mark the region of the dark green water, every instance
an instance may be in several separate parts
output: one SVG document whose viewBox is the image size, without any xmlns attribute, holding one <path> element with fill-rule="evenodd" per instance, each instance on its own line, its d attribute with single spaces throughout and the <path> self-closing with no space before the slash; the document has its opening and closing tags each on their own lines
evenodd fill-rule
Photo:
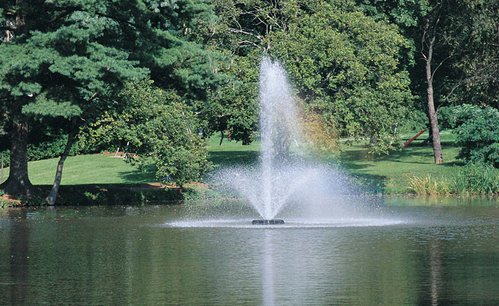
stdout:
<svg viewBox="0 0 499 306">
<path fill-rule="evenodd" d="M 250 218 L 223 225 L 216 221 L 200 224 L 185 218 L 193 212 L 185 207 L 101 207 L 19 210 L 6 211 L 0 219 L 0 304 L 98 304 L 105 305 L 138 304 L 227 305 L 444 305 L 499 305 L 499 207 L 489 203 L 488 207 L 394 207 L 379 219 L 403 221 L 365 225 L 319 226 L 257 227 L 245 226 Z M 170 223 L 182 220 L 182 227 L 172 227 Z"/>
</svg>

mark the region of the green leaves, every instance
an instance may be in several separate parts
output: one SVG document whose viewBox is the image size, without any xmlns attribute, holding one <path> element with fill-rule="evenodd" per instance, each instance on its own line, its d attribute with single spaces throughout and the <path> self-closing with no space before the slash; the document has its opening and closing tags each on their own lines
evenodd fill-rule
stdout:
<svg viewBox="0 0 499 306">
<path fill-rule="evenodd" d="M 135 161 L 143 166 L 152 164 L 157 168 L 156 174 L 158 178 L 164 181 L 171 180 L 181 186 L 188 182 L 199 178 L 208 168 L 206 143 L 199 134 L 199 123 L 194 114 L 187 106 L 179 101 L 179 97 L 174 94 L 155 88 L 151 84 L 141 83 L 128 85 L 122 95 L 124 103 L 132 106 L 124 111 L 125 118 L 130 118 L 124 125 L 122 140 L 128 142 L 133 152 L 139 154 Z"/>
<path fill-rule="evenodd" d="M 114 144 L 130 153 L 129 161 L 143 168 L 154 167 L 158 179 L 165 182 L 174 182 L 181 186 L 188 182 L 198 179 L 209 167 L 207 156 L 206 142 L 199 134 L 201 126 L 195 115 L 187 105 L 173 92 L 168 92 L 153 86 L 151 82 L 128 83 L 119 96 L 119 103 L 123 108 L 111 114 L 104 114 L 101 119 L 91 126 L 89 141 L 99 140 Z"/>
<path fill-rule="evenodd" d="M 198 177 L 207 167 L 204 141 L 198 134 L 199 123 L 190 106 L 201 109 L 209 91 L 215 89 L 224 77 L 217 74 L 218 52 L 206 52 L 203 44 L 213 33 L 205 28 L 212 28 L 215 18 L 209 2 L 202 0 L 188 0 L 166 1 L 145 0 L 141 1 L 71 0 L 37 1 L 10 1 L 0 4 L 0 23 L 5 24 L 7 20 L 15 25 L 5 32 L 5 43 L 0 42 L 0 131 L 5 126 L 15 126 L 12 122 L 21 123 L 25 126 L 39 124 L 40 130 L 30 134 L 40 137 L 53 129 L 59 135 L 77 130 L 82 124 L 97 127 L 94 135 L 104 138 L 95 142 L 127 141 L 140 158 L 139 163 L 157 165 L 158 176 L 171 177 L 179 184 Z M 128 90 L 125 96 L 117 97 L 126 82 L 136 82 L 150 77 L 166 90 L 153 89 L 149 84 L 146 89 L 134 88 L 138 95 Z M 23 185 L 27 180 L 26 165 L 23 161 L 18 174 L 11 171 L 9 180 L 15 185 Z M 17 148 L 27 143 L 27 133 L 11 138 L 12 147 Z"/>
<path fill-rule="evenodd" d="M 83 113 L 80 107 L 69 102 L 58 102 L 53 100 L 47 99 L 45 95 L 40 95 L 42 96 L 37 97 L 35 102 L 24 105 L 22 109 L 22 113 L 38 117 L 61 117 L 67 119 L 79 116 Z"/>
<path fill-rule="evenodd" d="M 407 47 L 407 42 L 398 32 L 396 27 L 366 16 L 358 11 L 345 11 L 330 4 L 317 4 L 314 12 L 306 14 L 295 20 L 289 22 L 287 31 L 276 32 L 270 35 L 273 55 L 285 62 L 286 67 L 305 101 L 325 117 L 334 120 L 343 136 L 370 138 L 373 152 L 385 152 L 394 147 L 396 138 L 396 129 L 400 126 L 407 114 L 412 96 L 409 87 L 410 83 L 408 73 L 399 67 L 399 57 L 402 50 Z"/>
<path fill-rule="evenodd" d="M 491 107 L 482 107 L 466 104 L 458 106 L 442 108 L 442 114 L 449 125 L 455 129 L 454 131 L 457 135 L 457 143 L 463 147 L 460 153 L 460 157 L 469 162 L 478 162 L 490 164 L 497 168 L 499 167 L 499 130 L 496 125 L 499 121 L 499 110 Z"/>
</svg>

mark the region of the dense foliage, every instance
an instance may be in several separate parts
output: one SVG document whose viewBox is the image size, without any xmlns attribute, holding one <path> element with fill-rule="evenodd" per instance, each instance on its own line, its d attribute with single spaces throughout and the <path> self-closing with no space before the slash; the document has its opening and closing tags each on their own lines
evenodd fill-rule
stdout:
<svg viewBox="0 0 499 306">
<path fill-rule="evenodd" d="M 499 130 L 498 126 L 499 120 L 499 110 L 491 107 L 482 107 L 466 104 L 442 109 L 442 114 L 457 135 L 457 143 L 462 146 L 460 157 L 467 161 L 486 163 L 490 164 L 497 168 L 499 167 Z"/>
<path fill-rule="evenodd" d="M 345 11 L 327 4 L 311 6 L 312 12 L 303 12 L 300 18 L 293 19 L 288 24 L 287 30 L 274 33 L 269 38 L 273 54 L 284 61 L 303 99 L 308 102 L 309 106 L 329 120 L 335 122 L 337 128 L 344 136 L 357 137 L 369 137 L 373 152 L 387 152 L 395 143 L 398 128 L 402 125 L 410 109 L 412 97 L 409 87 L 410 82 L 408 72 L 399 68 L 399 55 L 407 46 L 405 39 L 398 33 L 397 28 L 383 22 L 377 22 L 358 11 Z"/>
<path fill-rule="evenodd" d="M 226 73 L 232 77 L 212 92 L 204 110 L 200 116 L 208 123 L 206 129 L 207 135 L 216 132 L 220 132 L 222 137 L 229 136 L 232 140 L 241 141 L 244 145 L 248 144 L 254 140 L 257 127 L 259 109 L 257 100 L 258 68 L 257 62 L 245 57 L 238 57 L 234 56 L 231 62 L 226 65 Z"/>
<path fill-rule="evenodd" d="M 190 108 L 173 92 L 168 92 L 153 86 L 151 83 L 142 82 L 127 85 L 120 95 L 118 101 L 125 106 L 120 112 L 108 113 L 104 116 L 90 128 L 89 145 L 96 145 L 91 142 L 106 140 L 106 144 L 114 144 L 119 148 L 123 148 L 127 153 L 126 157 L 128 161 L 138 165 L 145 170 L 153 168 L 159 180 L 165 182 L 174 182 L 180 186 L 197 179 L 208 169 L 206 141 L 201 137 L 201 127 L 198 120 Z"/>
<path fill-rule="evenodd" d="M 139 80 L 151 76 L 162 86 L 187 97 L 185 103 L 200 108 L 210 88 L 214 88 L 219 80 L 216 70 L 217 56 L 205 49 L 203 44 L 215 19 L 211 7 L 205 1 L 172 1 L 161 2 L 150 0 L 136 2 L 95 0 L 91 1 L 64 0 L 60 1 L 28 1 L 12 0 L 3 2 L 0 6 L 0 23 L 4 24 L 3 41 L 0 45 L 0 107 L 2 114 L 0 121 L 9 133 L 11 145 L 11 158 L 9 178 L 4 187 L 9 193 L 29 194 L 30 186 L 27 170 L 27 157 L 28 133 L 33 120 L 42 121 L 48 126 L 53 124 L 60 125 L 69 136 L 63 155 L 67 155 L 72 145 L 78 138 L 77 132 L 81 127 L 96 121 L 104 113 L 116 107 L 115 97 L 126 81 Z M 61 162 L 58 166 L 59 182 L 64 159 L 61 155 Z"/>
<path fill-rule="evenodd" d="M 2 187 L 9 193 L 27 194 L 30 188 L 27 165 L 29 159 L 61 155 L 54 186 L 59 181 L 65 156 L 74 151 L 73 144 L 82 143 L 87 150 L 124 149 L 139 156 L 131 159 L 142 166 L 154 166 L 159 177 L 182 185 L 199 177 L 207 168 L 204 139 L 216 132 L 247 145 L 255 139 L 258 123 L 258 65 L 263 53 L 283 62 L 295 87 L 297 97 L 302 103 L 305 126 L 320 151 L 338 149 L 339 137 L 366 138 L 371 153 L 388 153 L 399 146 L 398 137 L 402 127 L 427 125 L 431 132 L 436 163 L 443 162 L 439 141 L 438 113 L 443 114 L 446 106 L 452 106 L 453 125 L 462 146 L 461 156 L 465 161 L 489 163 L 498 167 L 498 146 L 497 123 L 499 88 L 497 73 L 499 69 L 499 2 L 478 0 L 298 0 L 276 1 L 248 0 L 146 0 L 134 1 L 76 0 L 42 1 L 5 0 L 0 6 L 0 151 L 10 150 L 10 177 Z"/>
</svg>

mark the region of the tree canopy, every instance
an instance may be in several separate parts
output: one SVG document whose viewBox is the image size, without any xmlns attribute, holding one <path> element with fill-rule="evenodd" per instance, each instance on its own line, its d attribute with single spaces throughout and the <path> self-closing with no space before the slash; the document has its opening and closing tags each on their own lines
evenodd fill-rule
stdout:
<svg viewBox="0 0 499 306">
<path fill-rule="evenodd" d="M 263 53 L 283 62 L 315 130 L 322 124 L 330 125 L 324 135 L 367 139 L 372 153 L 386 153 L 398 146 L 397 136 L 406 123 L 426 112 L 431 129 L 436 163 L 443 162 L 438 153 L 439 133 L 438 112 L 441 107 L 470 104 L 497 109 L 499 89 L 497 74 L 499 62 L 498 2 L 478 0 L 347 0 L 311 1 L 299 0 L 277 1 L 245 0 L 142 0 L 138 1 L 72 0 L 5 0 L 0 5 L 0 137 L 10 137 L 10 177 L 1 187 L 10 193 L 28 194 L 31 187 L 27 170 L 29 135 L 39 141 L 57 137 L 67 140 L 57 171 L 54 186 L 59 183 L 65 156 L 76 141 L 111 118 L 120 135 L 99 133 L 101 147 L 115 145 L 117 140 L 129 142 L 145 165 L 153 160 L 159 177 L 170 177 L 179 184 L 195 179 L 206 169 L 206 153 L 202 148 L 203 139 L 217 132 L 230 132 L 233 139 L 247 144 L 254 140 L 258 122 L 258 63 Z M 169 154 L 168 159 L 159 153 L 159 145 Z M 120 115 L 131 120 L 120 126 Z M 181 113 L 191 129 L 181 122 Z M 173 136 L 159 126 L 168 126 Z M 143 99 L 134 92 L 143 93 Z"/>
<path fill-rule="evenodd" d="M 410 82 L 408 72 L 400 67 L 399 57 L 403 49 L 407 47 L 407 42 L 395 27 L 383 22 L 378 22 L 358 11 L 344 11 L 328 4 L 319 4 L 308 9 L 300 18 L 290 20 L 286 31 L 274 32 L 269 38 L 272 54 L 283 60 L 299 91 L 299 95 L 317 112 L 332 118 L 343 135 L 354 137 L 370 137 L 374 150 L 385 151 L 393 145 L 396 129 L 400 128 L 410 109 L 412 96 L 409 87 Z"/>
<path fill-rule="evenodd" d="M 66 133 L 75 133 L 81 125 L 87 125 L 99 118 L 102 113 L 116 106 L 114 98 L 127 81 L 139 80 L 151 76 L 163 87 L 174 90 L 187 97 L 186 102 L 193 107 L 200 105 L 196 101 L 204 99 L 209 89 L 217 83 L 216 64 L 217 58 L 203 47 L 202 42 L 209 33 L 200 31 L 214 22 L 213 11 L 205 1 L 167 1 L 113 2 L 100 0 L 86 1 L 16 1 L 3 2 L 1 8 L 2 20 L 5 25 L 4 41 L 0 46 L 0 87 L 1 107 L 7 115 L 5 119 L 11 138 L 11 172 L 5 186 L 6 191 L 14 193 L 26 193 L 30 186 L 27 174 L 27 160 L 26 155 L 27 135 L 31 118 L 59 117 L 68 120 Z"/>
<path fill-rule="evenodd" d="M 101 118 L 89 127 L 89 134 L 87 142 L 92 146 L 96 142 L 103 142 L 107 145 L 112 144 L 125 151 L 127 160 L 143 169 L 153 169 L 159 181 L 175 183 L 180 186 L 199 178 L 208 168 L 206 141 L 202 137 L 202 126 L 190 107 L 173 91 L 166 91 L 154 86 L 151 82 L 128 83 L 117 99 L 123 106 L 121 110 L 110 113 L 106 112 Z"/>
</svg>

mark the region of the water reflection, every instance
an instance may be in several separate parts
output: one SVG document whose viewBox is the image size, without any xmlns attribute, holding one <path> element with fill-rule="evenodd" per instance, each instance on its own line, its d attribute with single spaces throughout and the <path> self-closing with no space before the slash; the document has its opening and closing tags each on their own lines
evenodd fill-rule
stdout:
<svg viewBox="0 0 499 306">
<path fill-rule="evenodd" d="M 274 281 L 273 248 L 272 250 L 273 243 L 272 230 L 265 230 L 264 237 L 263 267 L 263 279 L 262 284 L 263 300 L 265 305 L 274 306 Z"/>
<path fill-rule="evenodd" d="M 435 306 L 439 304 L 439 291 L 441 284 L 441 278 L 442 262 L 441 257 L 442 253 L 440 241 L 435 239 L 430 242 L 430 272 L 431 278 L 430 276 L 431 290 L 431 302 L 432 306 Z"/>
<path fill-rule="evenodd" d="M 188 305 L 211 304 L 283 305 L 310 304 L 326 305 L 335 304 L 388 305 L 499 304 L 499 293 L 495 288 L 499 280 L 499 211 L 495 208 L 469 210 L 456 208 L 446 210 L 427 208 L 419 211 L 420 218 L 409 224 L 396 224 L 385 226 L 302 228 L 228 227 L 176 228 L 161 226 L 166 222 L 179 219 L 182 208 L 159 207 L 155 208 L 118 208 L 46 211 L 42 210 L 13 211 L 0 218 L 0 271 L 0 301 L 9 304 L 184 304 Z M 413 208 L 407 210 L 415 217 Z"/>
<path fill-rule="evenodd" d="M 10 279 L 6 280 L 2 279 L 2 281 L 8 284 L 9 300 L 11 304 L 15 304 L 19 303 L 23 304 L 27 302 L 27 289 L 29 286 L 29 273 L 28 269 L 29 259 L 29 253 L 30 231 L 25 222 L 27 214 L 27 210 L 11 210 L 7 213 L 9 221 L 9 230 L 10 272 Z"/>
</svg>

